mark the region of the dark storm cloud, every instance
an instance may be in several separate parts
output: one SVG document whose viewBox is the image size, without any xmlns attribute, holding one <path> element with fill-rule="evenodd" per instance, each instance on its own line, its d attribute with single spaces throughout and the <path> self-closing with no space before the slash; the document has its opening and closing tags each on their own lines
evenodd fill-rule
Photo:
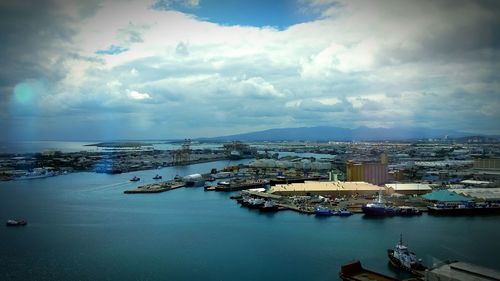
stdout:
<svg viewBox="0 0 500 281">
<path fill-rule="evenodd" d="M 11 97 L 14 86 L 27 79 L 39 79 L 53 84 L 63 79 L 66 74 L 64 63 L 67 59 L 94 60 L 93 58 L 86 58 L 78 53 L 71 44 L 75 31 L 74 25 L 76 18 L 82 19 L 93 15 L 101 2 L 96 0 L 68 4 L 64 1 L 38 0 L 29 1 L 21 0 L 19 1 L 0 1 L 0 60 L 2 64 L 0 71 L 0 106 L 5 107 L 5 102 Z M 68 14 L 68 8 L 73 10 L 77 13 L 73 15 Z"/>
</svg>

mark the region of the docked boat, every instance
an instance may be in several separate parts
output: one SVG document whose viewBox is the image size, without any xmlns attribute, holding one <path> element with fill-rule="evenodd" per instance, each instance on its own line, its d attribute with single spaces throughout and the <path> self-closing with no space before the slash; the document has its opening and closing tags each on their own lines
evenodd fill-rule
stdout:
<svg viewBox="0 0 500 281">
<path fill-rule="evenodd" d="M 398 215 L 403 216 L 411 216 L 422 215 L 422 211 L 417 208 L 413 207 L 401 206 L 402 207 L 398 207 L 397 210 Z"/>
<path fill-rule="evenodd" d="M 334 212 L 334 215 L 337 216 L 348 216 L 352 215 L 352 212 L 348 211 L 347 209 L 343 208 L 344 209 L 340 209 Z"/>
<path fill-rule="evenodd" d="M 130 181 L 135 182 L 135 181 L 139 181 L 141 179 L 139 177 L 135 176 L 131 179 L 130 180 Z"/>
<path fill-rule="evenodd" d="M 228 192 L 245 190 L 259 188 L 264 188 L 267 184 L 268 182 L 264 180 L 239 180 L 235 179 L 231 181 L 225 181 L 219 182 L 216 188 L 216 191 L 223 191 Z"/>
<path fill-rule="evenodd" d="M 334 214 L 334 212 L 330 209 L 325 207 L 319 206 L 318 205 L 315 209 L 315 215 L 318 216 L 333 216 Z"/>
<path fill-rule="evenodd" d="M 13 180 L 23 180 L 38 179 L 50 177 L 58 175 L 54 171 L 46 168 L 36 168 L 31 171 L 27 172 L 22 175 L 13 178 Z"/>
<path fill-rule="evenodd" d="M 398 268 L 402 269 L 411 273 L 418 276 L 423 276 L 426 268 L 422 263 L 420 259 L 417 259 L 416 255 L 408 249 L 408 247 L 403 244 L 402 236 L 401 234 L 400 240 L 393 249 L 388 249 L 387 252 L 390 263 L 394 266 Z"/>
<path fill-rule="evenodd" d="M 260 198 L 251 198 L 248 200 L 248 204 L 247 207 L 253 209 L 257 209 L 263 207 L 266 201 L 264 199 Z"/>
<path fill-rule="evenodd" d="M 161 176 L 157 174 L 152 178 L 156 180 L 162 179 L 162 176 Z"/>
<path fill-rule="evenodd" d="M 182 179 L 186 183 L 186 187 L 200 187 L 205 185 L 205 180 L 201 174 L 192 174 L 190 175 L 186 176 Z"/>
<path fill-rule="evenodd" d="M 7 219 L 6 226 L 25 226 L 27 225 L 27 221 L 25 220 L 19 220 L 9 219 L 8 221 Z"/>
<path fill-rule="evenodd" d="M 376 202 L 364 204 L 362 208 L 363 213 L 368 216 L 392 216 L 397 215 L 397 209 L 392 207 L 388 206 L 382 201 L 381 192 L 379 192 L 378 198 Z"/>
<path fill-rule="evenodd" d="M 278 206 L 271 200 L 267 200 L 263 203 L 265 204 L 260 208 L 260 211 L 267 212 L 274 212 L 278 211 Z"/>
<path fill-rule="evenodd" d="M 432 205 L 427 207 L 429 214 L 436 215 L 487 215 L 500 214 L 500 204 L 496 203 L 479 203 L 469 202 L 453 203 L 441 203 Z"/>
</svg>

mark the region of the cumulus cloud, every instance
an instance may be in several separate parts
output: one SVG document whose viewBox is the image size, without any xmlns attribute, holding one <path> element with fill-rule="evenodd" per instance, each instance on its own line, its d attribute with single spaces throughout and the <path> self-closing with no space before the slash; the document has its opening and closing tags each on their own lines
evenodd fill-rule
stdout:
<svg viewBox="0 0 500 281">
<path fill-rule="evenodd" d="M 149 99 L 151 98 L 149 94 L 147 93 L 142 93 L 135 91 L 131 90 L 133 91 L 129 91 L 127 95 L 128 95 L 128 97 L 134 100 L 140 100 Z"/>
<path fill-rule="evenodd" d="M 45 134 L 49 136 L 78 124 L 82 128 L 102 123 L 131 132 L 124 124 L 146 133 L 145 137 L 191 137 L 235 133 L 275 127 L 329 125 L 345 127 L 368 126 L 424 126 L 484 133 L 500 133 L 497 121 L 500 117 L 499 63 L 500 31 L 499 4 L 488 1 L 334 1 L 326 0 L 298 1 L 302 12 L 317 14 L 316 20 L 293 25 L 280 30 L 271 27 L 231 26 L 205 21 L 192 15 L 175 11 L 176 4 L 202 10 L 203 1 L 124 1 L 112 0 L 71 3 L 48 1 L 0 3 L 0 55 L 4 66 L 0 71 L 0 113 L 4 127 L 23 126 L 19 122 L 30 118 L 32 124 L 60 118 Z M 36 116 L 25 116 L 27 106 L 16 102 L 15 88 L 30 84 L 35 90 L 29 105 Z M 35 4 L 37 9 L 28 9 L 29 4 Z M 45 132 L 43 128 L 37 128 L 37 134 Z"/>
</svg>

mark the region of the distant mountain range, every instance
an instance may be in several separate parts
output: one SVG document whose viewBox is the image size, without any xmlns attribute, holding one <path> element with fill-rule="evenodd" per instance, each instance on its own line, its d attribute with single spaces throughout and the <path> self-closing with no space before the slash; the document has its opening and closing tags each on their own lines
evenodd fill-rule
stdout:
<svg viewBox="0 0 500 281">
<path fill-rule="evenodd" d="M 326 141 L 330 140 L 337 141 L 367 141 L 371 140 L 375 141 L 386 140 L 407 140 L 427 138 L 443 138 L 447 136 L 450 138 L 456 138 L 473 136 L 474 134 L 460 132 L 449 130 L 445 130 L 411 127 L 413 128 L 396 127 L 398 128 L 377 128 L 361 127 L 354 129 L 341 128 L 337 127 L 322 126 L 320 127 L 280 128 L 233 135 L 208 138 L 204 138 L 199 140 L 222 141 L 232 141 L 236 140 L 245 141 L 298 141 L 302 140 L 319 141 Z"/>
</svg>

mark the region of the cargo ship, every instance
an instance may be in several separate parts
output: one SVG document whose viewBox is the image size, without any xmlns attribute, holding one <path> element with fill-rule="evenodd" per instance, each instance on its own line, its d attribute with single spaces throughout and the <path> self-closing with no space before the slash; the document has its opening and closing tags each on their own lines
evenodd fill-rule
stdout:
<svg viewBox="0 0 500 281">
<path fill-rule="evenodd" d="M 484 203 L 464 202 L 458 203 L 453 203 L 441 203 L 432 205 L 427 207 L 429 214 L 436 215 L 489 215 L 500 214 L 500 203 L 492 203 L 488 202 Z"/>
<path fill-rule="evenodd" d="M 239 191 L 249 189 L 260 188 L 264 188 L 268 183 L 267 181 L 261 180 L 233 180 L 229 182 L 220 182 L 215 188 L 216 191 L 225 191 L 223 192 Z"/>
</svg>

